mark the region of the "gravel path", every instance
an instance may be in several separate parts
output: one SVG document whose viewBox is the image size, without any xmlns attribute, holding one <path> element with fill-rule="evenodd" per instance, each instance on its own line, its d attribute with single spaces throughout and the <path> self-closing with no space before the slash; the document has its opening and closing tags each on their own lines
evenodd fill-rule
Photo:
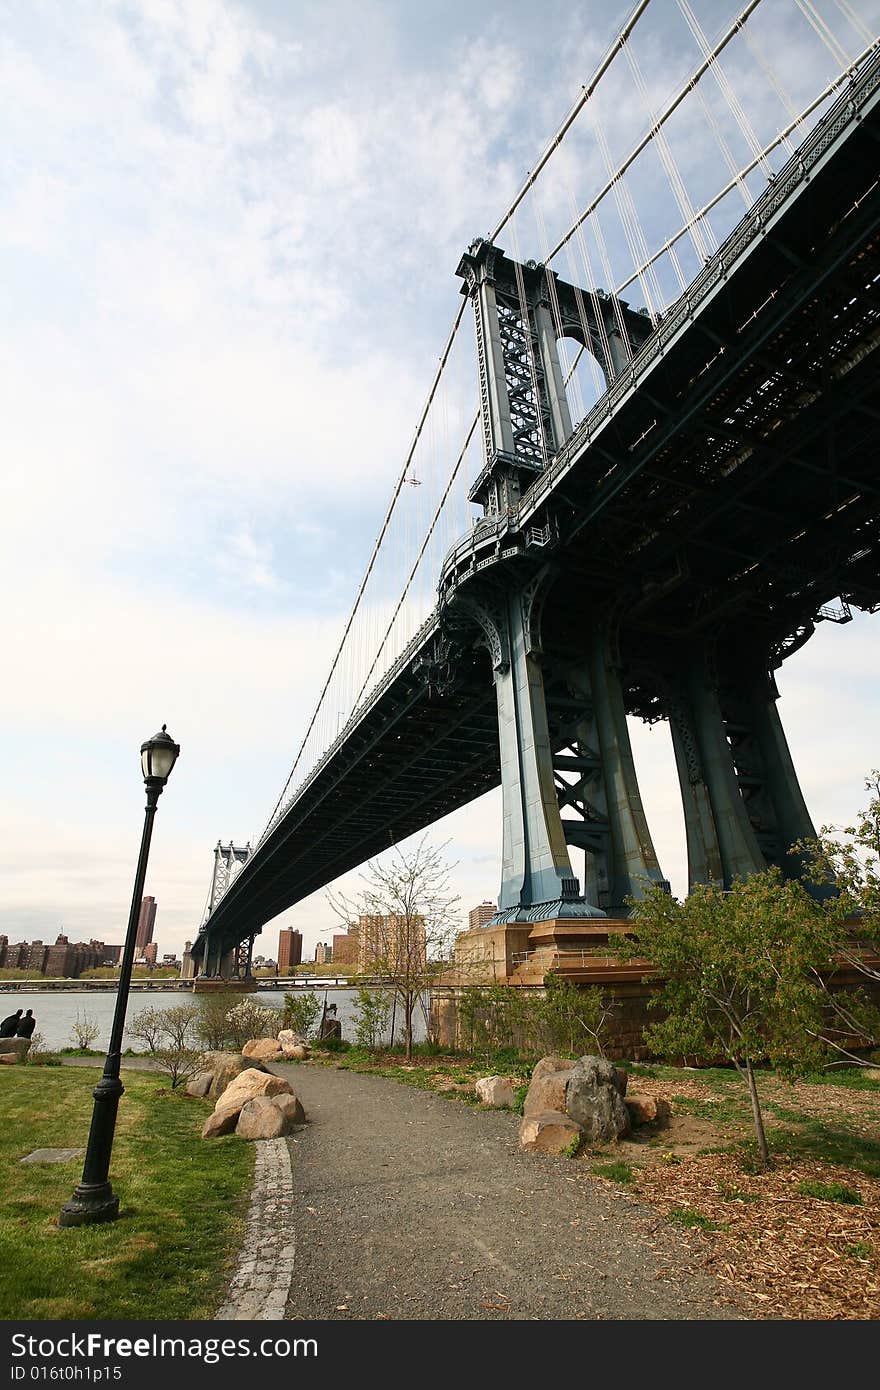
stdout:
<svg viewBox="0 0 880 1390">
<path fill-rule="evenodd" d="M 586 1165 L 569 1159 L 525 1154 L 518 1147 L 518 1118 L 507 1112 L 484 1111 L 388 1079 L 321 1066 L 288 1064 L 270 1068 L 292 1082 L 311 1122 L 288 1140 L 292 1154 L 295 1261 L 287 1317 L 293 1319 L 563 1320 L 568 1319 L 723 1319 L 743 1316 L 699 1264 L 704 1252 L 652 1210 L 586 1176 Z"/>
</svg>

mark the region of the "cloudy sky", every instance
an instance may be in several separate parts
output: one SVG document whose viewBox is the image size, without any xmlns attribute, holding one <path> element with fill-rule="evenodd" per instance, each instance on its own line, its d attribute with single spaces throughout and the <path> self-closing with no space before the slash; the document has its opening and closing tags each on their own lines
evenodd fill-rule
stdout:
<svg viewBox="0 0 880 1390">
<path fill-rule="evenodd" d="M 159 807 L 147 889 L 156 896 L 159 950 L 179 949 L 201 921 L 216 840 L 255 838 L 278 796 L 335 649 L 459 298 L 454 266 L 469 240 L 494 226 L 631 6 L 606 0 L 485 0 L 310 0 L 0 0 L 0 295 L 0 562 L 4 591 L 4 677 L 0 686 L 0 929 L 12 938 L 123 938 L 141 825 L 140 743 L 166 721 L 183 752 Z M 780 674 L 783 719 L 816 823 L 849 818 L 861 799 L 862 776 L 878 762 L 876 620 L 860 618 L 842 629 L 827 624 Z M 797 108 L 835 73 L 835 50 L 792 0 L 763 0 L 763 52 L 776 54 Z M 439 824 L 465 909 L 498 891 L 500 802 L 495 794 Z M 683 834 L 667 731 L 634 729 L 643 791 L 662 864 L 679 892 L 685 885 Z M 656 0 L 637 49 L 657 107 L 697 56 L 673 0 Z M 851 56 L 880 19 L 877 0 L 823 0 L 814 7 Z M 310 946 L 333 930 L 324 895 L 315 895 L 266 929 L 262 944 L 274 955 L 276 925 L 298 925 Z M 601 172 L 597 154 L 571 140 L 568 176 L 583 201 Z M 741 5 L 706 0 L 692 6 L 713 40 Z M 754 53 L 737 60 L 757 110 L 764 100 Z M 759 129 L 779 128 L 783 106 L 756 112 Z M 542 256 L 522 228 L 522 256 Z M 693 167 L 696 197 L 706 170 Z"/>
</svg>

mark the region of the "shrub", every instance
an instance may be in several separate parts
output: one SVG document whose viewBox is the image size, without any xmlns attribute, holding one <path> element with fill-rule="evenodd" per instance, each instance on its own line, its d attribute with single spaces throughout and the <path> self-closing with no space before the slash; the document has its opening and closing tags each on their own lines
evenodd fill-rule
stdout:
<svg viewBox="0 0 880 1390">
<path fill-rule="evenodd" d="M 313 1037 L 322 1007 L 317 995 L 311 991 L 295 992 L 297 993 L 286 992 L 282 1012 L 282 1026 L 286 1029 L 290 1029 L 306 1040 Z"/>
<path fill-rule="evenodd" d="M 196 1003 L 186 1003 L 163 1010 L 151 1007 L 142 1010 L 134 1016 L 128 1030 L 131 1036 L 145 1043 L 147 1050 L 159 1069 L 169 1075 L 173 1090 L 189 1078 L 198 1070 L 201 1052 L 196 1045 L 197 1025 L 201 1017 L 201 1010 Z"/>
<path fill-rule="evenodd" d="M 210 1051 L 217 1051 L 226 1049 L 232 1042 L 229 1031 L 228 1015 L 237 1000 L 236 995 L 228 994 L 208 994 L 199 996 L 199 1017 L 196 1024 L 196 1035 L 205 1048 Z"/>
<path fill-rule="evenodd" d="M 375 1050 L 380 1044 L 387 1028 L 391 1012 L 391 999 L 387 990 L 370 990 L 362 985 L 358 990 L 354 1008 L 355 1024 L 355 1039 L 358 1046 L 368 1050 Z"/>
<path fill-rule="evenodd" d="M 256 1038 L 276 1037 L 282 1025 L 282 1016 L 281 1011 L 264 1006 L 249 998 L 243 998 L 229 1010 L 226 1017 L 227 1033 L 234 1045 L 240 1050 L 246 1042 Z"/>
<path fill-rule="evenodd" d="M 93 1015 L 86 1012 L 81 1013 L 78 1009 L 71 1031 L 71 1038 L 76 1047 L 85 1051 L 89 1050 L 101 1031 L 100 1025 Z"/>
</svg>

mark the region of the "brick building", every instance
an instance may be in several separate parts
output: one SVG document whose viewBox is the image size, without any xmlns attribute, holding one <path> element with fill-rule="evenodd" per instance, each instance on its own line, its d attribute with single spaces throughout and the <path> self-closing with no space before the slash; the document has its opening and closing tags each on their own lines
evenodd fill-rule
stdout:
<svg viewBox="0 0 880 1390">
<path fill-rule="evenodd" d="M 484 901 L 469 912 L 469 930 L 479 929 L 487 925 L 491 918 L 497 910 L 494 902 Z"/>
<path fill-rule="evenodd" d="M 359 949 L 360 935 L 358 926 L 353 926 L 348 928 L 347 932 L 334 935 L 332 941 L 332 958 L 335 965 L 352 965 L 357 966 L 359 961 Z"/>
<path fill-rule="evenodd" d="M 278 956 L 278 975 L 288 975 L 302 960 L 303 937 L 301 933 L 294 929 L 282 929 L 279 933 Z"/>
<path fill-rule="evenodd" d="M 48 945 L 39 940 L 28 943 L 9 943 L 7 937 L 0 935 L 0 968 L 24 970 L 33 975 L 43 975 L 53 978 L 78 978 L 84 970 L 118 962 L 121 946 L 106 946 L 103 942 L 93 939 L 87 943 L 77 942 L 72 943 L 64 933 L 58 935 L 53 945 Z"/>
<path fill-rule="evenodd" d="M 138 919 L 135 947 L 135 958 L 139 958 L 145 955 L 147 945 L 152 941 L 157 908 L 155 898 L 151 896 L 146 896 L 142 898 Z"/>
<path fill-rule="evenodd" d="M 385 965 L 395 968 L 407 961 L 420 967 L 424 964 L 426 955 L 426 934 L 423 920 L 418 917 L 408 919 L 395 915 L 362 914 L 359 918 L 358 927 L 359 946 L 358 953 L 359 970 L 366 971 Z"/>
</svg>

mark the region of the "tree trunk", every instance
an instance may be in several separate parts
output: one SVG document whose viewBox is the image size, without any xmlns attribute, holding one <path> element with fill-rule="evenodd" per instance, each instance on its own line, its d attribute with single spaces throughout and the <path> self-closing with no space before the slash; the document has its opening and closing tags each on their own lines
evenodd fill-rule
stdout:
<svg viewBox="0 0 880 1390">
<path fill-rule="evenodd" d="M 414 999 L 411 994 L 407 994 L 404 1005 L 405 1013 L 405 1037 L 406 1049 L 405 1053 L 407 1062 L 412 1060 L 412 1017 L 414 1006 Z"/>
<path fill-rule="evenodd" d="M 764 1126 L 762 1113 L 751 1059 L 746 1058 L 746 1073 L 755 1129 L 762 1165 L 765 1167 L 769 1166 L 769 1151 Z"/>
</svg>

